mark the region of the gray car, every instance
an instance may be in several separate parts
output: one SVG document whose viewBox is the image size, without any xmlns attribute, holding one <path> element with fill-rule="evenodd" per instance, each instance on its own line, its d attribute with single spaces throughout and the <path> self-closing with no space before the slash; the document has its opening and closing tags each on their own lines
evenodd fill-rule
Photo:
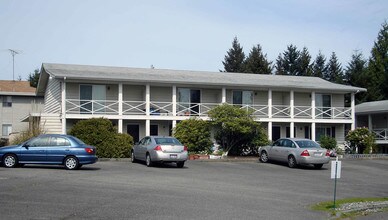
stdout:
<svg viewBox="0 0 388 220">
<path fill-rule="evenodd" d="M 145 161 L 147 166 L 153 166 L 154 162 L 165 163 L 171 163 L 175 162 L 179 168 L 184 167 L 184 163 L 188 158 L 188 153 L 187 148 L 179 142 L 176 138 L 167 136 L 146 136 L 133 146 L 131 153 L 131 160 L 134 164 L 137 160 Z"/>
<path fill-rule="evenodd" d="M 293 168 L 299 165 L 305 165 L 312 164 L 316 169 L 320 169 L 323 165 L 328 163 L 330 159 L 329 151 L 327 149 L 321 148 L 317 142 L 307 139 L 287 138 L 283 138 L 276 141 L 270 146 L 259 147 L 259 151 L 260 161 L 265 162 L 271 160 L 283 162 L 287 162 L 289 167 Z"/>
</svg>

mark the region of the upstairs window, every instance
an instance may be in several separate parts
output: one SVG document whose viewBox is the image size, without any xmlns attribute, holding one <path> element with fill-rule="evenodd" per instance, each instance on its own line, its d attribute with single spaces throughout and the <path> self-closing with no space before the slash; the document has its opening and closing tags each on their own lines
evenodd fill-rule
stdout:
<svg viewBox="0 0 388 220">
<path fill-rule="evenodd" d="M 3 107 L 12 107 L 12 96 L 4 96 L 3 99 Z"/>
<path fill-rule="evenodd" d="M 233 91 L 233 104 L 244 106 L 245 105 L 252 105 L 253 103 L 253 91 Z"/>
</svg>

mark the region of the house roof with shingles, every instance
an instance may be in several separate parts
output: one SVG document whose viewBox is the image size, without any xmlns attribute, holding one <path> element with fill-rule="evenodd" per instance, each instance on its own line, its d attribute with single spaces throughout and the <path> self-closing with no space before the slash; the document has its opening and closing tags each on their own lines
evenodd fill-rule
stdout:
<svg viewBox="0 0 388 220">
<path fill-rule="evenodd" d="M 28 81 L 22 81 L 4 80 L 0 80 L 0 95 L 4 95 L 23 96 L 35 96 L 36 88 L 30 86 L 30 82 Z"/>
<path fill-rule="evenodd" d="M 221 87 L 234 88 L 266 89 L 283 90 L 289 90 L 291 89 L 305 91 L 315 91 L 333 93 L 348 93 L 353 92 L 366 91 L 366 89 L 362 88 L 332 83 L 317 77 L 286 76 L 282 75 L 270 75 L 223 72 L 215 72 L 180 70 L 159 69 L 145 68 L 113 67 L 101 66 L 60 64 L 42 63 L 41 78 L 38 87 L 38 93 L 44 92 L 48 77 L 70 80 L 78 80 L 83 81 L 87 80 L 107 82 L 123 82 L 145 84 L 143 83 L 157 84 L 194 85 L 207 86 L 215 88 L 223 88 Z"/>
<path fill-rule="evenodd" d="M 378 113 L 387 113 L 388 111 L 388 100 L 381 100 L 383 101 L 366 102 L 355 106 L 355 113 L 357 114 L 361 114 Z"/>
</svg>

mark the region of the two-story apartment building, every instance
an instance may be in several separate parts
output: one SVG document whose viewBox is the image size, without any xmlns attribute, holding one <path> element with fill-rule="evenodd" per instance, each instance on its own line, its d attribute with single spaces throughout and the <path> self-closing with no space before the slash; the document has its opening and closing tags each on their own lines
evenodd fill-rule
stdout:
<svg viewBox="0 0 388 220">
<path fill-rule="evenodd" d="M 29 82 L 27 81 L 0 80 L 0 100 L 2 104 L 0 108 L 0 122 L 2 130 L 1 138 L 8 139 L 11 133 L 19 132 L 27 130 L 29 126 L 28 120 L 24 120 L 30 113 L 34 113 L 39 112 L 43 109 L 43 96 L 36 96 L 36 89 L 30 86 Z"/>
<path fill-rule="evenodd" d="M 213 72 L 114 67 L 56 64 L 46 64 L 42 65 L 37 95 L 44 95 L 45 99 L 44 111 L 41 115 L 41 123 L 45 123 L 46 132 L 57 133 L 66 133 L 73 124 L 80 120 L 95 117 L 102 117 L 110 119 L 118 127 L 118 131 L 131 134 L 137 140 L 146 135 L 169 135 L 178 122 L 193 117 L 199 117 L 208 121 L 208 113 L 210 109 L 223 103 L 228 103 L 252 111 L 255 117 L 267 130 L 269 139 L 275 140 L 281 137 L 299 137 L 317 140 L 323 135 L 328 135 L 334 137 L 339 141 L 344 141 L 345 129 L 355 129 L 354 93 L 365 91 L 366 89 L 331 83 L 317 77 L 306 77 Z M 350 107 L 345 107 L 345 94 L 351 94 Z"/>
<path fill-rule="evenodd" d="M 356 115 L 356 127 L 366 127 L 375 135 L 376 143 L 378 147 L 378 152 L 388 154 L 388 99 L 383 101 L 367 102 L 360 104 L 355 107 Z"/>
</svg>

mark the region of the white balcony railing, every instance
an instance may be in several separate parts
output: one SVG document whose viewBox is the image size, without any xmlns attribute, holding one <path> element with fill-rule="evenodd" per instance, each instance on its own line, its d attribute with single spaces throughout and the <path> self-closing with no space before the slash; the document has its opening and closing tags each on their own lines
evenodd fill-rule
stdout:
<svg viewBox="0 0 388 220">
<path fill-rule="evenodd" d="M 376 140 L 388 140 L 388 128 L 383 128 L 381 129 L 373 129 L 372 131 L 375 136 Z"/>
<path fill-rule="evenodd" d="M 68 99 L 66 101 L 66 114 L 95 114 L 100 115 L 104 114 L 111 115 L 119 115 L 119 102 L 115 100 L 90 100 Z M 176 116 L 208 116 L 208 112 L 215 107 L 222 104 L 220 103 L 192 103 L 176 102 Z M 351 108 L 341 107 L 315 107 L 315 119 L 351 119 Z M 122 101 L 122 115 L 146 115 L 146 101 Z M 149 112 L 151 116 L 173 116 L 173 102 L 165 102 L 151 101 Z M 250 112 L 253 116 L 263 118 L 269 118 L 269 105 L 242 105 L 232 104 Z M 291 118 L 291 107 L 288 105 L 272 105 L 272 118 Z M 312 106 L 294 106 L 293 113 L 294 118 L 308 119 L 312 119 Z"/>
</svg>

